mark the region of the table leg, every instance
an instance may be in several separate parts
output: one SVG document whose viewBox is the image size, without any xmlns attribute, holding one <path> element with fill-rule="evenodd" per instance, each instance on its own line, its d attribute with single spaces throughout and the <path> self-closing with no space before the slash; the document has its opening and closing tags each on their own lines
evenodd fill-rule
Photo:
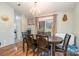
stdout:
<svg viewBox="0 0 79 59">
<path fill-rule="evenodd" d="M 39 47 L 37 50 L 37 56 L 39 56 Z"/>
<path fill-rule="evenodd" d="M 23 52 L 25 52 L 24 43 L 24 38 L 23 41 Z"/>
<path fill-rule="evenodd" d="M 53 48 L 51 43 L 51 53 L 50 51 L 52 57 L 52 48 Z"/>
<path fill-rule="evenodd" d="M 53 43 L 53 51 L 52 55 L 55 56 L 55 43 Z"/>
</svg>

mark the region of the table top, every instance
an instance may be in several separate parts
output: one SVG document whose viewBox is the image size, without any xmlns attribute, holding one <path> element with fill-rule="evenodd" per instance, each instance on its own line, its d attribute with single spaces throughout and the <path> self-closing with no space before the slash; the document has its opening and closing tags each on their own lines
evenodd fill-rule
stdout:
<svg viewBox="0 0 79 59">
<path fill-rule="evenodd" d="M 58 37 L 55 37 L 55 39 L 51 38 L 48 40 L 50 43 L 62 43 L 63 41 L 63 39 Z"/>
<path fill-rule="evenodd" d="M 63 38 L 57 37 L 54 38 L 54 40 L 51 36 L 50 39 L 49 37 L 47 41 L 51 43 L 61 43 L 63 40 Z M 34 40 L 36 40 L 36 37 L 34 37 Z"/>
</svg>

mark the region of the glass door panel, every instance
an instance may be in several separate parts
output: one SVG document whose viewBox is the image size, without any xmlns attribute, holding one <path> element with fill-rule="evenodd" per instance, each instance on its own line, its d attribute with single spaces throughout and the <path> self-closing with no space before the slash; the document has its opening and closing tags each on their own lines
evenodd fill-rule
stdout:
<svg viewBox="0 0 79 59">
<path fill-rule="evenodd" d="M 49 37 L 52 35 L 52 25 L 53 21 L 51 19 L 47 19 L 45 23 L 45 31 Z"/>
<path fill-rule="evenodd" d="M 53 35 L 52 34 L 52 28 L 53 20 L 51 19 L 46 19 L 42 21 L 39 21 L 39 32 L 44 32 L 49 36 Z"/>
<path fill-rule="evenodd" d="M 39 24 L 39 30 L 40 32 L 44 32 L 45 30 L 45 21 L 40 21 Z"/>
</svg>

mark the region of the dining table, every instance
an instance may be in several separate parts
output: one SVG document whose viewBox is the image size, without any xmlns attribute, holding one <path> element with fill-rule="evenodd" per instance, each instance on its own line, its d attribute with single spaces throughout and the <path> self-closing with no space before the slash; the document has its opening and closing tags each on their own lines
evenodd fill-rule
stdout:
<svg viewBox="0 0 79 59">
<path fill-rule="evenodd" d="M 63 38 L 54 36 L 55 37 L 51 36 L 50 37 L 49 36 L 47 40 L 50 45 L 51 43 L 51 56 L 55 56 L 55 54 L 56 50 L 55 52 L 56 46 L 57 44 L 61 44 L 64 40 Z M 38 41 L 36 39 L 36 35 L 34 35 L 34 41 Z M 41 35 L 44 37 L 46 37 L 46 35 Z"/>
<path fill-rule="evenodd" d="M 57 37 L 52 38 L 54 37 L 52 37 L 48 39 L 48 41 L 51 45 L 51 56 L 55 56 L 55 51 L 56 53 L 55 49 L 57 48 L 55 48 L 57 44 L 61 44 L 63 42 L 63 38 Z"/>
<path fill-rule="evenodd" d="M 49 38 L 47 39 L 49 40 L 47 40 L 51 46 L 51 56 L 55 56 L 55 51 L 56 53 L 55 48 L 56 50 L 55 46 L 58 44 L 61 44 L 63 41 L 63 39 L 59 37 L 53 37 L 55 38 L 51 37 Z M 23 39 L 23 52 L 24 50 L 24 44 L 26 40 L 27 39 Z M 37 42 L 37 40 L 34 34 L 34 41 Z"/>
</svg>

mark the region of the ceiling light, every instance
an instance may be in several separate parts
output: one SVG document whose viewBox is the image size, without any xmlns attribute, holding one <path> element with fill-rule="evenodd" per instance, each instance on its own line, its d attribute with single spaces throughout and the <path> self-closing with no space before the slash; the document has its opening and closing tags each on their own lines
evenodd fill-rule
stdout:
<svg viewBox="0 0 79 59">
<path fill-rule="evenodd" d="M 40 11 L 39 9 L 38 2 L 34 2 L 34 4 L 30 11 L 34 17 L 37 17 L 39 15 Z"/>
<path fill-rule="evenodd" d="M 17 3 L 18 6 L 21 6 L 21 3 Z"/>
</svg>

